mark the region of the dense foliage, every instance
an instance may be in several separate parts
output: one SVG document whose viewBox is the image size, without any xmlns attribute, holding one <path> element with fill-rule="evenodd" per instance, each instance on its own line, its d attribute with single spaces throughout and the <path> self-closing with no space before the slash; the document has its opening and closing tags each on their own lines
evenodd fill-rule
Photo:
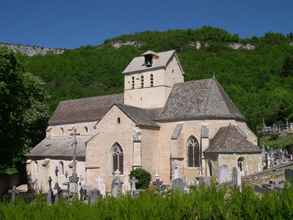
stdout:
<svg viewBox="0 0 293 220">
<path fill-rule="evenodd" d="M 253 129 L 262 124 L 263 117 L 268 124 L 278 121 L 283 121 L 287 118 L 293 121 L 293 81 L 292 70 L 293 34 L 284 35 L 276 33 L 268 33 L 261 37 L 254 37 L 247 39 L 242 39 L 237 35 L 231 34 L 221 29 L 209 27 L 204 27 L 199 29 L 177 30 L 172 30 L 164 32 L 146 32 L 122 36 L 108 40 L 104 44 L 97 46 L 89 46 L 67 51 L 61 55 L 36 56 L 31 58 L 23 57 L 26 69 L 38 75 L 45 81 L 51 97 L 50 106 L 51 113 L 60 100 L 121 92 L 123 91 L 123 80 L 122 71 L 134 56 L 139 55 L 147 49 L 158 51 L 176 49 L 185 72 L 185 80 L 192 80 L 210 78 L 215 75 L 217 79 L 224 87 L 233 100 L 247 118 L 250 125 Z M 245 45 L 249 43 L 255 46 L 253 50 L 241 49 L 235 50 L 230 47 L 235 42 Z M 135 42 L 137 46 L 122 46 L 118 49 L 112 46 L 116 43 Z M 196 50 L 196 42 L 200 42 L 201 48 Z"/>
<path fill-rule="evenodd" d="M 138 182 L 136 184 L 136 188 L 139 189 L 144 189 L 148 188 L 151 180 L 151 174 L 147 171 L 141 168 L 139 168 L 132 170 L 130 173 L 130 177 L 132 178 L 134 177 Z"/>
<path fill-rule="evenodd" d="M 25 151 L 30 147 L 36 144 L 43 135 L 48 117 L 48 112 L 46 100 L 46 95 L 43 84 L 39 78 L 25 71 L 13 53 L 1 49 L 0 52 L 0 144 L 0 171 L 1 171 L 7 168 L 15 167 L 21 160 Z"/>
<path fill-rule="evenodd" d="M 109 197 L 99 201 L 94 205 L 90 205 L 80 202 L 60 202 L 51 206 L 47 204 L 45 200 L 41 200 L 35 201 L 30 204 L 26 204 L 22 201 L 15 204 L 7 203 L 0 203 L 0 219 L 7 220 L 35 220 L 70 219 L 74 220 L 109 219 L 115 219 L 120 220 L 127 219 L 133 219 L 137 220 L 144 219 L 164 219 L 168 220 L 173 219 L 225 219 L 229 220 L 234 219 L 293 219 L 293 188 L 287 188 L 279 192 L 269 192 L 262 195 L 258 195 L 248 188 L 241 193 L 235 189 L 234 191 L 223 189 L 218 190 L 214 187 L 210 189 L 206 188 L 195 189 L 190 194 L 182 194 L 177 192 L 162 196 L 151 192 L 147 192 L 134 199 L 128 196 L 122 197 L 117 199 Z"/>
</svg>

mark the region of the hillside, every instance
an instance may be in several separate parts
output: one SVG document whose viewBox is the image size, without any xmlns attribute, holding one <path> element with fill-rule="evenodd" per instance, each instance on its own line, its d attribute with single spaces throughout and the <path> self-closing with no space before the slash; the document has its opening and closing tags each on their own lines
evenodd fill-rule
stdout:
<svg viewBox="0 0 293 220">
<path fill-rule="evenodd" d="M 103 44 L 96 46 L 85 46 L 56 55 L 50 54 L 43 56 L 21 57 L 26 70 L 40 76 L 45 82 L 51 97 L 49 105 L 52 112 L 60 100 L 121 92 L 123 88 L 123 77 L 121 72 L 134 56 L 139 55 L 147 49 L 158 51 L 176 49 L 185 72 L 185 80 L 193 80 L 205 78 L 211 78 L 214 74 L 217 79 L 224 87 L 233 100 L 247 118 L 250 125 L 253 129 L 262 124 L 263 117 L 267 123 L 287 119 L 293 119 L 293 76 L 284 63 L 293 55 L 293 34 L 284 35 L 276 33 L 268 33 L 261 37 L 254 37 L 247 39 L 242 39 L 238 36 L 217 28 L 205 27 L 199 29 L 177 30 L 172 30 L 164 32 L 146 32 L 121 36 L 107 40 Z"/>
</svg>

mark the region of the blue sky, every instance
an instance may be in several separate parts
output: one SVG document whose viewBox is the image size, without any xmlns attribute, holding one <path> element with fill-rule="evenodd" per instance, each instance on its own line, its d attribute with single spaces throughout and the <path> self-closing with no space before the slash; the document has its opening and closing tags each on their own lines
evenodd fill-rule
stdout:
<svg viewBox="0 0 293 220">
<path fill-rule="evenodd" d="M 233 33 L 237 33 L 241 36 L 261 35 L 266 32 L 270 31 L 286 33 L 293 32 L 293 0 L 207 0 L 176 0 L 147 0 L 143 1 L 139 0 L 39 0 L 12 0 L 6 1 L 2 0 L 0 7 L 0 42 L 5 42 L 42 45 L 48 47 L 55 47 L 74 48 L 82 45 L 97 44 L 108 38 L 122 34 L 145 31 L 146 30 L 164 30 L 176 28 L 194 28 L 206 25 L 221 27 Z"/>
</svg>

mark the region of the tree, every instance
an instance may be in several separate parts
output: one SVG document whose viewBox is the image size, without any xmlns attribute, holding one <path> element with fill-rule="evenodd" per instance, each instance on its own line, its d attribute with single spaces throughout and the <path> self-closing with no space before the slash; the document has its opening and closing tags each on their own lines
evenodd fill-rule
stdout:
<svg viewBox="0 0 293 220">
<path fill-rule="evenodd" d="M 14 54 L 7 50 L 0 48 L 0 144 L 0 169 L 11 167 L 15 167 L 22 159 L 25 152 L 43 137 L 47 119 L 48 119 L 48 112 L 46 104 L 46 99 L 47 97 L 41 80 L 29 73 L 25 72 L 22 66 Z"/>
<path fill-rule="evenodd" d="M 131 178 L 134 177 L 139 181 L 136 183 L 136 187 L 139 189 L 144 189 L 148 188 L 149 185 L 151 180 L 151 174 L 147 171 L 141 168 L 137 168 L 137 169 L 131 171 L 130 176 Z"/>
<path fill-rule="evenodd" d="M 284 77 L 293 76 L 293 56 L 290 56 L 286 57 L 286 58 L 282 67 L 281 73 L 281 77 L 282 76 Z"/>
</svg>

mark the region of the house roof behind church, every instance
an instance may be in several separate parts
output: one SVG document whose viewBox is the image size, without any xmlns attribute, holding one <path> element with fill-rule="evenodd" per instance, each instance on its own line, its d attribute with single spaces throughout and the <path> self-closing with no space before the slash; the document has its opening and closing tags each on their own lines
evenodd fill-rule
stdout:
<svg viewBox="0 0 293 220">
<path fill-rule="evenodd" d="M 31 150 L 29 154 L 27 154 L 27 157 L 32 158 L 41 158 L 45 157 L 52 158 L 72 158 L 74 149 L 73 142 L 74 141 L 72 136 L 59 136 L 57 137 L 48 137 L 44 139 L 37 145 Z M 77 146 L 76 155 L 78 159 L 84 160 L 85 156 L 85 142 L 91 138 L 91 136 L 77 136 Z"/>
<path fill-rule="evenodd" d="M 220 128 L 214 137 L 210 142 L 209 148 L 204 152 L 209 153 L 261 153 L 261 149 L 260 148 L 249 141 L 248 142 L 246 135 L 237 127 L 232 125 L 228 125 L 230 126 Z"/>
<path fill-rule="evenodd" d="M 145 63 L 145 59 L 143 55 L 136 57 L 133 59 L 132 60 L 124 70 L 122 73 L 124 74 L 142 71 L 156 69 L 162 68 L 166 67 L 169 62 L 171 59 L 175 54 L 175 50 L 170 50 L 168 51 L 160 52 L 156 53 L 152 51 L 148 51 L 146 52 L 147 54 L 152 53 L 156 54 L 156 58 L 153 59 L 153 61 L 152 66 L 146 66 Z"/>
<path fill-rule="evenodd" d="M 64 101 L 60 102 L 57 108 L 53 114 L 49 121 L 49 125 L 65 124 L 83 122 L 96 121 L 101 119 L 113 104 L 123 103 L 123 94 L 115 94 L 113 95 L 101 96 L 84 98 Z"/>
<path fill-rule="evenodd" d="M 190 81 L 182 83 L 175 84 L 169 96 L 165 106 L 162 112 L 156 120 L 163 121 L 193 120 L 198 119 L 225 119 L 246 120 L 242 115 L 238 109 L 233 103 L 220 84 L 216 80 L 212 79 L 206 79 L 202 80 Z"/>
</svg>

